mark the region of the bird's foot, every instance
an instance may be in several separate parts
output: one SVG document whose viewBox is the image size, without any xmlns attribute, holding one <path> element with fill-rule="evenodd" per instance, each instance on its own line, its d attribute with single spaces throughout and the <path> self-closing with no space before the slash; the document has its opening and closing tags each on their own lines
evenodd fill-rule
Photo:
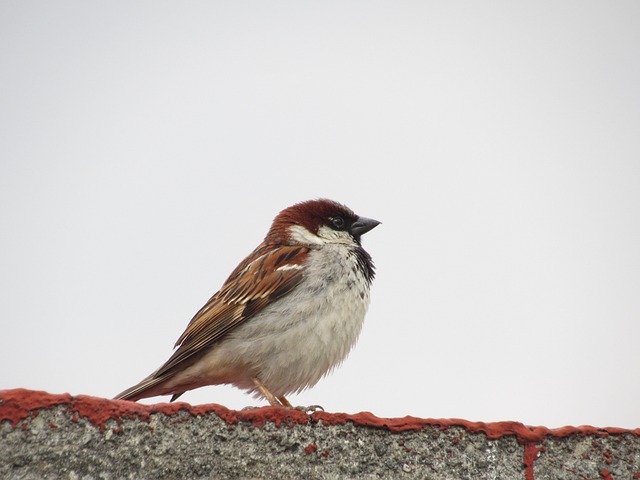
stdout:
<svg viewBox="0 0 640 480">
<path fill-rule="evenodd" d="M 325 410 L 322 406 L 318 405 L 312 405 L 308 406 L 300 406 L 292 407 L 296 410 L 303 412 L 307 414 L 312 414 L 320 411 L 324 412 Z"/>
</svg>

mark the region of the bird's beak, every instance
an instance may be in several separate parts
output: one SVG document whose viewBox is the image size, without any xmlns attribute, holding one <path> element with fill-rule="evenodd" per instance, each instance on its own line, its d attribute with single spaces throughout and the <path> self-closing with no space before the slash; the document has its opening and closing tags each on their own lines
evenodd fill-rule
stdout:
<svg viewBox="0 0 640 480">
<path fill-rule="evenodd" d="M 358 237 L 368 232 L 374 228 L 382 222 L 364 217 L 358 217 L 358 219 L 352 224 L 350 229 L 350 233 L 356 237 Z"/>
</svg>

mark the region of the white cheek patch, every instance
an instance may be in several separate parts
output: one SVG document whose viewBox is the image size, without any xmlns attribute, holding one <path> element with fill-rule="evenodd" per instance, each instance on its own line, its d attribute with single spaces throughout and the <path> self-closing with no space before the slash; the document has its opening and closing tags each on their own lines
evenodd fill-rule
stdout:
<svg viewBox="0 0 640 480">
<path fill-rule="evenodd" d="M 288 230 L 292 239 L 297 243 L 301 244 L 312 245 L 322 245 L 326 243 L 326 241 L 314 234 L 310 232 L 305 228 L 299 225 L 292 225 Z"/>
<path fill-rule="evenodd" d="M 299 225 L 294 225 L 288 228 L 292 239 L 298 243 L 309 245 L 340 244 L 356 245 L 356 242 L 348 232 L 335 230 L 325 225 L 319 226 L 318 235 L 313 234 L 305 228 Z"/>
</svg>

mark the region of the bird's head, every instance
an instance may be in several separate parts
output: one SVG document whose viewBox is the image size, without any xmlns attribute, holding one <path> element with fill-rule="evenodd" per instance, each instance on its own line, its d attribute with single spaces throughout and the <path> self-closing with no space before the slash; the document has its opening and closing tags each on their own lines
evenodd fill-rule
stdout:
<svg viewBox="0 0 640 480">
<path fill-rule="evenodd" d="M 361 236 L 380 224 L 379 221 L 359 216 L 346 206 L 328 199 L 318 199 L 298 203 L 281 211 L 275 218 L 265 239 L 266 243 L 273 244 L 319 246 L 330 243 L 336 243 L 360 245 Z"/>
</svg>

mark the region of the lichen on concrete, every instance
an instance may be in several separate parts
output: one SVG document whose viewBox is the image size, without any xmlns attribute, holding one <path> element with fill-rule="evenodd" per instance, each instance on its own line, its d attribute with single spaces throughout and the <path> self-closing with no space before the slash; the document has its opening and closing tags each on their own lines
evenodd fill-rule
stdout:
<svg viewBox="0 0 640 480">
<path fill-rule="evenodd" d="M 25 479 L 48 478 L 52 479 L 289 478 L 341 479 L 348 478 L 423 478 L 435 480 L 488 479 L 625 479 L 640 478 L 640 432 L 617 429 L 610 431 L 592 428 L 553 431 L 506 422 L 491 424 L 465 422 L 461 420 L 381 419 L 370 414 L 349 415 L 318 412 L 311 414 L 272 407 L 236 412 L 217 405 L 191 406 L 183 403 L 148 406 L 83 396 L 55 395 L 25 390 L 0 391 L 0 478 Z"/>
</svg>

